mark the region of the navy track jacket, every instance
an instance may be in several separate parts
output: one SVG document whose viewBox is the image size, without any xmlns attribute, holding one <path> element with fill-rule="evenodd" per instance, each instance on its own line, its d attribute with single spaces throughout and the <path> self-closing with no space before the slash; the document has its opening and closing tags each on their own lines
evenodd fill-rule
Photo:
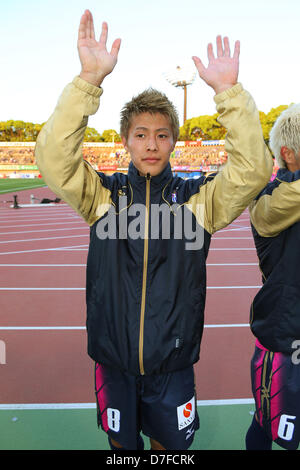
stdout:
<svg viewBox="0 0 300 470">
<path fill-rule="evenodd" d="M 97 172 L 82 157 L 82 143 L 89 116 L 97 111 L 102 90 L 77 77 L 64 90 L 53 113 L 38 136 L 35 154 L 41 172 L 49 187 L 80 214 L 90 227 L 90 243 L 87 264 L 87 282 L 86 287 L 88 350 L 90 356 L 96 361 L 134 375 L 163 373 L 184 368 L 198 360 L 203 329 L 206 285 L 206 271 L 205 266 L 211 235 L 239 216 L 269 180 L 272 170 L 272 158 L 264 143 L 258 111 L 252 98 L 239 83 L 215 97 L 220 122 L 227 130 L 225 145 L 228 161 L 222 170 L 212 177 L 184 180 L 173 175 L 169 163 L 159 176 L 151 177 L 140 176 L 131 162 L 127 175 L 116 173 L 110 176 Z"/>
<path fill-rule="evenodd" d="M 269 183 L 266 187 L 258 196 L 250 208 L 253 235 L 257 251 L 262 277 L 263 286 L 254 298 L 251 308 L 250 317 L 251 328 L 253 333 L 264 347 L 274 352 L 279 352 L 290 354 L 295 350 L 296 341 L 300 340 L 300 239 L 300 212 L 299 208 L 300 180 L 300 170 L 293 173 L 285 169 L 279 169 L 275 180 Z"/>
</svg>

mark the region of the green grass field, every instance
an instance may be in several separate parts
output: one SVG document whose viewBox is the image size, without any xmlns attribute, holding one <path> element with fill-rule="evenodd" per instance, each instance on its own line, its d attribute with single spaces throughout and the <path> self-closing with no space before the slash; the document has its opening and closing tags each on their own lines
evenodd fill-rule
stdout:
<svg viewBox="0 0 300 470">
<path fill-rule="evenodd" d="M 42 178 L 29 179 L 23 178 L 19 178 L 17 179 L 0 179 L 0 194 L 2 194 L 19 191 L 29 189 L 35 189 L 37 188 L 47 186 Z"/>
<path fill-rule="evenodd" d="M 97 428 L 96 419 L 96 409 L 90 409 L 48 410 L 44 409 L 36 410 L 22 410 L 18 409 L 0 410 L 0 450 L 109 450 L 106 434 L 102 430 Z M 218 405 L 216 406 L 198 406 L 200 421 L 200 430 L 196 433 L 194 443 L 189 450 L 245 450 L 245 435 L 252 420 L 254 405 Z M 145 437 L 145 450 L 149 450 L 149 440 Z M 280 450 L 279 446 L 273 443 L 273 450 Z"/>
<path fill-rule="evenodd" d="M 0 431 L 1 435 L 0 450 L 91 450 L 109 449 L 106 434 L 97 428 L 96 419 L 96 410 L 92 409 L 84 410 L 14 410 L 0 411 Z M 223 450 L 244 450 L 244 435 L 252 418 L 249 413 L 251 406 L 217 406 L 215 407 L 203 407 L 199 410 L 201 425 L 200 431 L 196 434 L 192 449 Z M 145 438 L 145 450 L 149 449 L 149 440 Z"/>
</svg>

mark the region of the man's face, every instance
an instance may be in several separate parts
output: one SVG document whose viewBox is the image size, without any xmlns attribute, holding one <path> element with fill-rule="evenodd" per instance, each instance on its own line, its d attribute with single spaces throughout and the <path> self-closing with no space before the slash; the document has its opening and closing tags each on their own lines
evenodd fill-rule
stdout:
<svg viewBox="0 0 300 470">
<path fill-rule="evenodd" d="M 158 113 L 153 114 L 147 113 L 142 113 L 133 117 L 128 134 L 128 138 L 122 137 L 122 141 L 125 148 L 130 154 L 133 163 L 141 175 L 149 174 L 153 176 L 157 175 L 163 171 L 169 160 L 171 152 L 174 150 L 175 144 L 169 119 L 165 115 Z"/>
<path fill-rule="evenodd" d="M 287 147 L 282 147 L 281 150 L 281 155 L 286 164 L 287 167 L 289 171 L 294 172 L 298 170 L 300 170 L 300 151 L 296 154 L 293 150 Z"/>
</svg>

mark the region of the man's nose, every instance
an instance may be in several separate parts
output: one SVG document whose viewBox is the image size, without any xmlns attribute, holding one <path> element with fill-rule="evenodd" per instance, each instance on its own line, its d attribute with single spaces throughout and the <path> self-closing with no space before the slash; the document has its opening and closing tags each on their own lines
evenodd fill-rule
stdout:
<svg viewBox="0 0 300 470">
<path fill-rule="evenodd" d="M 157 144 L 155 136 L 149 136 L 147 143 L 147 150 L 152 151 L 158 150 L 157 149 Z"/>
</svg>

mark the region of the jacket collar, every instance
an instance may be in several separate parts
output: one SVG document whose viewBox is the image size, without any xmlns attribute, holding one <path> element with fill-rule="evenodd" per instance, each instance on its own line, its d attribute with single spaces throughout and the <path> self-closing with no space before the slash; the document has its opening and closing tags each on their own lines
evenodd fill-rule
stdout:
<svg viewBox="0 0 300 470">
<path fill-rule="evenodd" d="M 276 178 L 281 181 L 287 182 L 291 182 L 296 181 L 300 179 L 300 170 L 295 171 L 297 172 L 292 172 L 285 168 L 280 168 L 277 173 Z"/>
<path fill-rule="evenodd" d="M 172 172 L 170 163 L 168 162 L 167 166 L 164 169 L 160 174 L 151 177 L 151 184 L 153 184 L 157 186 L 164 186 L 172 177 Z M 145 184 L 145 178 L 144 176 L 140 176 L 138 171 L 131 161 L 129 165 L 128 172 L 128 176 L 131 183 L 141 184 L 141 183 Z"/>
</svg>

